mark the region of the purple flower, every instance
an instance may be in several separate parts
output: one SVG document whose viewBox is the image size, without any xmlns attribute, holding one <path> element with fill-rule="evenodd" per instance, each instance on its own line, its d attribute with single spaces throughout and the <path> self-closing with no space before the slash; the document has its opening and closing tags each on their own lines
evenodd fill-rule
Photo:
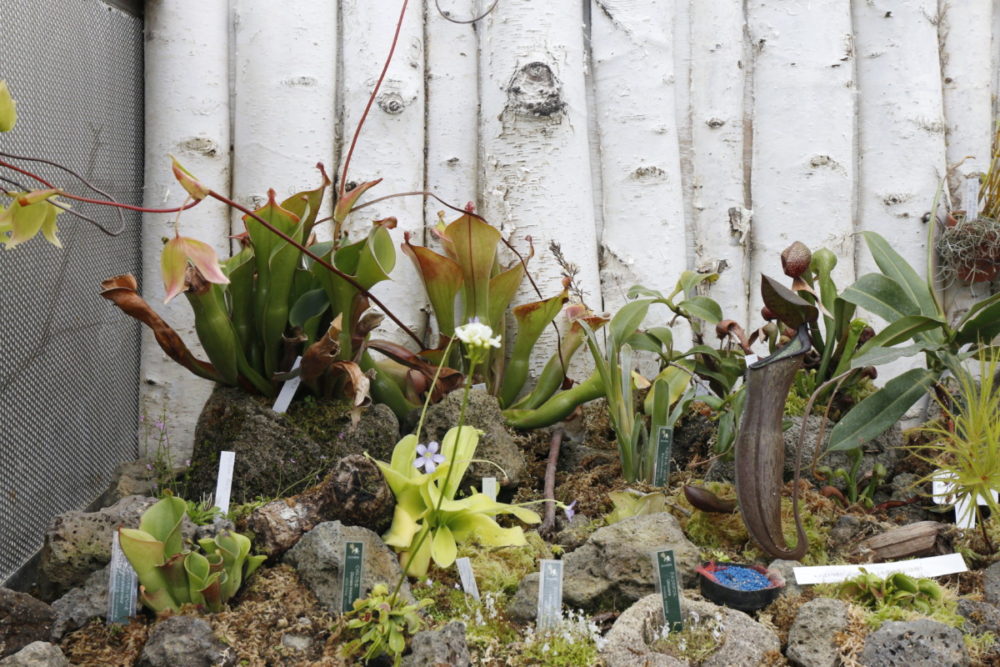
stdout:
<svg viewBox="0 0 1000 667">
<path fill-rule="evenodd" d="M 159 430 L 163 431 L 165 426 L 164 422 L 160 420 L 158 420 L 154 422 L 154 427 Z"/>
<path fill-rule="evenodd" d="M 421 444 L 417 444 L 416 451 L 419 456 L 414 460 L 414 466 L 419 469 L 422 467 L 427 474 L 433 473 L 439 465 L 445 461 L 445 457 L 438 453 L 439 449 L 439 442 L 432 441 L 426 445 Z"/>
<path fill-rule="evenodd" d="M 577 500 L 574 500 L 573 502 L 563 508 L 567 521 L 572 521 L 572 520 L 576 513 L 574 508 L 577 504 Z"/>
</svg>

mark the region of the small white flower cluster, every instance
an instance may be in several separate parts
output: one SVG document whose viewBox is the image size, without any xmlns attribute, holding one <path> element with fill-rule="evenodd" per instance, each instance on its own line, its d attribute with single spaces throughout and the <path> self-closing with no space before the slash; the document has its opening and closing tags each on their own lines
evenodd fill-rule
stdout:
<svg viewBox="0 0 1000 667">
<path fill-rule="evenodd" d="M 542 633 L 536 633 L 531 625 L 525 631 L 525 644 L 529 644 L 544 640 L 541 650 L 548 653 L 549 647 L 548 639 L 554 636 L 560 636 L 566 643 L 587 642 L 593 643 L 599 652 L 607 643 L 607 639 L 602 635 L 599 627 L 580 610 L 570 610 L 567 614 L 561 617 L 559 623 L 546 628 Z"/>
<path fill-rule="evenodd" d="M 499 348 L 501 344 L 501 335 L 493 336 L 493 331 L 489 326 L 478 321 L 478 318 L 474 318 L 470 322 L 455 329 L 455 334 L 457 338 L 468 346 L 476 348 L 486 349 L 490 347 Z"/>
</svg>

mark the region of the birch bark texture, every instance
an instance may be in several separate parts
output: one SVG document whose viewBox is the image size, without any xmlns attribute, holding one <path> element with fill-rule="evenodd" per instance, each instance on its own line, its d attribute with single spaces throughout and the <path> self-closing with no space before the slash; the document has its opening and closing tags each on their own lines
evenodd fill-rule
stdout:
<svg viewBox="0 0 1000 667">
<path fill-rule="evenodd" d="M 759 283 L 758 273 L 781 277 L 780 252 L 797 240 L 814 249 L 829 247 L 841 259 L 834 271 L 835 282 L 842 287 L 853 282 L 852 200 L 854 189 L 854 59 L 850 7 L 839 0 L 819 0 L 805 4 L 758 0 L 752 0 L 747 5 L 750 42 L 755 57 L 754 74 L 752 193 L 754 212 L 751 287 Z M 762 305 L 759 289 L 751 289 L 750 312 L 757 313 Z"/>
<path fill-rule="evenodd" d="M 536 252 L 528 267 L 545 299 L 561 291 L 561 269 L 549 248 L 550 240 L 560 243 L 565 257 L 579 267 L 578 282 L 593 308 L 601 299 L 588 143 L 586 97 L 584 83 L 583 6 L 574 0 L 554 0 L 542 3 L 525 0 L 503 0 L 481 24 L 480 74 L 481 78 L 481 198 L 484 217 L 499 228 L 515 246 L 527 251 L 530 236 Z M 556 346 L 554 333 L 548 327 L 536 349 L 546 351 L 532 360 L 532 369 L 538 371 Z M 523 284 L 515 303 L 525 303 L 539 298 L 528 284 Z"/>
<path fill-rule="evenodd" d="M 392 194 L 424 190 L 425 112 L 424 1 L 411 0 L 402 27 L 394 58 L 361 133 L 347 173 L 347 186 L 383 178 L 382 182 L 363 197 L 361 202 Z M 362 0 L 345 0 L 340 3 L 343 34 L 346 40 L 342 52 L 342 91 L 344 147 L 341 158 L 341 172 L 348 148 L 389 51 L 399 16 L 399 3 L 379 3 Z M 398 252 L 392 279 L 376 286 L 372 292 L 419 335 L 426 322 L 425 297 L 413 264 Z M 412 196 L 381 202 L 353 214 L 345 227 L 354 241 L 370 232 L 372 221 L 394 216 L 398 225 L 391 233 L 398 251 L 405 232 L 411 232 L 415 241 L 424 242 L 424 214 L 422 197 Z M 383 325 L 373 335 L 401 343 L 409 339 L 394 326 Z"/>
<path fill-rule="evenodd" d="M 316 163 L 334 164 L 334 137 L 337 37 L 337 14 L 335 4 L 322 0 L 300 0 L 294 10 L 266 0 L 234 0 L 233 7 L 234 62 L 233 200 L 254 210 L 266 203 L 268 189 L 275 189 L 278 203 L 295 193 L 316 188 L 323 181 Z M 245 232 L 241 212 L 233 210 L 232 234 Z M 330 205 L 327 199 L 318 215 L 322 219 L 330 215 Z M 324 230 L 329 239 L 329 225 L 320 225 L 316 231 Z"/>
<path fill-rule="evenodd" d="M 678 85 L 673 68 L 674 28 L 674 0 L 654 0 L 640 4 L 626 0 L 594 0 L 592 11 L 592 61 L 600 144 L 604 226 L 601 238 L 601 284 L 605 308 L 614 312 L 626 302 L 627 289 L 639 283 L 669 292 L 680 273 L 687 268 L 685 214 L 674 88 Z"/>
<path fill-rule="evenodd" d="M 197 0 L 151 0 L 146 3 L 145 78 L 145 207 L 160 208 L 180 205 L 187 196 L 172 175 L 168 155 L 172 154 L 190 171 L 222 193 L 230 192 L 230 94 L 228 82 L 229 62 L 229 14 L 226 2 L 207 5 Z M 163 306 L 164 290 L 159 266 L 164 240 L 176 232 L 210 243 L 222 258 L 229 255 L 229 211 L 213 202 L 206 202 L 181 214 L 178 226 L 174 226 L 175 214 L 143 214 L 143 265 L 142 288 L 145 299 L 170 323 L 198 357 L 205 358 L 195 333 L 193 315 L 184 297 Z M 152 416 L 169 415 L 164 424 L 180 455 L 191 451 L 195 422 L 212 389 L 212 383 L 197 377 L 165 356 L 150 332 L 143 326 L 141 380 L 143 409 Z"/>
</svg>

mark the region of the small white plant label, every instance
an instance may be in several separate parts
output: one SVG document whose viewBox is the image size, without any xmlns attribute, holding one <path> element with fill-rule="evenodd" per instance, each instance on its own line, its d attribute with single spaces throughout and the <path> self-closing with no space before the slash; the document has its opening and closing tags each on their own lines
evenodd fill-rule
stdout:
<svg viewBox="0 0 1000 667">
<path fill-rule="evenodd" d="M 669 549 L 653 552 L 654 568 L 657 575 L 657 587 L 661 597 L 662 607 L 665 623 L 671 633 L 683 630 L 683 619 L 680 604 L 680 591 L 674 551 Z"/>
<path fill-rule="evenodd" d="M 470 559 L 468 557 L 456 558 L 456 564 L 460 578 L 462 587 L 466 594 L 471 596 L 478 601 L 481 599 L 477 583 L 475 578 Z"/>
<path fill-rule="evenodd" d="M 965 529 L 974 529 L 976 525 L 976 513 L 971 505 L 971 498 L 967 496 L 957 497 L 954 494 L 955 487 L 952 481 L 953 478 L 942 472 L 932 481 L 932 495 L 936 505 L 954 505 L 955 523 L 958 528 Z M 989 504 L 984 496 L 976 495 L 976 502 L 981 506 Z M 992 490 L 994 501 L 1000 501 L 1000 494 L 996 490 Z"/>
<path fill-rule="evenodd" d="M 293 398 L 301 382 L 301 378 L 298 375 L 284 382 L 273 406 L 273 411 L 277 413 L 286 413 Z M 301 356 L 298 356 L 293 364 L 291 371 L 295 371 L 299 368 L 301 361 Z"/>
<path fill-rule="evenodd" d="M 657 436 L 657 446 L 654 464 L 653 485 L 658 487 L 662 487 L 667 485 L 669 478 L 669 473 L 672 450 L 673 428 L 668 426 L 659 426 Z"/>
<path fill-rule="evenodd" d="M 231 451 L 221 451 L 219 461 L 219 469 L 215 494 L 215 505 L 224 517 L 229 511 L 230 499 L 235 457 L 235 453 Z"/>
<path fill-rule="evenodd" d="M 482 493 L 495 502 L 498 494 L 497 477 L 484 477 L 482 480 Z"/>
<path fill-rule="evenodd" d="M 364 551 L 364 542 L 346 542 L 343 563 L 341 612 L 353 611 L 353 603 L 361 597 Z"/>
<path fill-rule="evenodd" d="M 135 615 L 137 594 L 137 575 L 121 549 L 119 538 L 119 534 L 116 530 L 113 535 L 109 569 L 108 598 L 106 620 L 107 624 L 114 624 L 127 623 L 129 618 Z"/>
<path fill-rule="evenodd" d="M 971 220 L 976 218 L 978 214 L 978 203 L 980 186 L 978 172 L 967 178 L 965 182 L 965 190 L 962 203 L 966 213 L 966 220 Z"/>
<path fill-rule="evenodd" d="M 751 367 L 751 366 L 759 361 L 759 356 L 755 354 L 746 354 L 745 357 L 745 364 L 747 368 Z"/>
<path fill-rule="evenodd" d="M 476 383 L 478 384 L 473 384 L 471 388 L 472 390 L 481 391 L 486 391 L 487 387 L 486 383 Z"/>
<path fill-rule="evenodd" d="M 831 583 L 839 583 L 859 575 L 862 568 L 875 575 L 883 578 L 894 573 L 901 572 L 914 577 L 928 578 L 967 571 L 967 566 L 961 554 L 954 553 L 945 555 L 894 562 L 845 565 L 798 567 L 793 567 L 796 583 L 800 585 Z"/>
<path fill-rule="evenodd" d="M 540 630 L 558 625 L 561 618 L 563 577 L 563 562 L 559 560 L 550 560 L 542 559 L 540 563 L 540 570 L 536 627 Z"/>
</svg>

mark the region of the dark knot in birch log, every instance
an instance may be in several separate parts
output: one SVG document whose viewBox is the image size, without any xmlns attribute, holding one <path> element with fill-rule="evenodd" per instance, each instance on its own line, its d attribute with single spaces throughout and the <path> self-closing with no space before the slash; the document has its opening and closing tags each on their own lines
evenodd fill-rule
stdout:
<svg viewBox="0 0 1000 667">
<path fill-rule="evenodd" d="M 539 118 L 549 118 L 560 113 L 567 106 L 562 97 L 562 88 L 561 83 L 546 63 L 536 61 L 524 65 L 515 72 L 507 89 L 508 97 L 507 110 L 519 115 L 533 116 Z"/>
</svg>

